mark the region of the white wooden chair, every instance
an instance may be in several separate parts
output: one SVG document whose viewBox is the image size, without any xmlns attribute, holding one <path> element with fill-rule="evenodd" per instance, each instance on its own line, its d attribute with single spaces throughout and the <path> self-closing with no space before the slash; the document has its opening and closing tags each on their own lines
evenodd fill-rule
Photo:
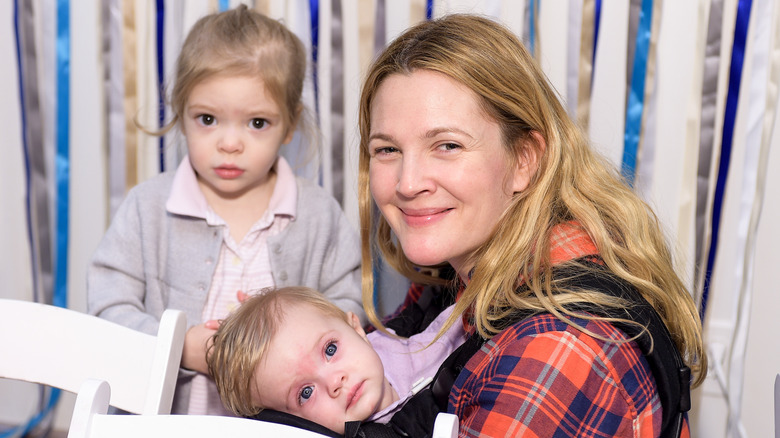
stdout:
<svg viewBox="0 0 780 438">
<path fill-rule="evenodd" d="M 780 438 L 780 372 L 776 376 L 774 384 L 774 418 L 775 434 L 775 438 Z"/>
<path fill-rule="evenodd" d="M 73 310 L 21 300 L 0 299 L 0 345 L 2 349 L 0 364 L 0 377 L 43 384 L 76 393 L 87 379 L 92 378 L 108 381 L 113 389 L 109 404 L 126 411 L 139 414 L 170 414 L 181 357 L 186 326 L 184 312 L 176 310 L 166 310 L 162 316 L 157 336 L 149 335 L 103 319 Z"/>
<path fill-rule="evenodd" d="M 242 418 L 201 415 L 116 415 L 106 414 L 111 390 L 109 385 L 104 381 L 92 379 L 85 381 L 77 397 L 69 431 L 68 438 L 165 438 L 175 436 L 185 436 L 189 438 L 213 438 L 218 436 L 259 438 L 268 437 L 307 438 L 321 438 L 325 436 L 314 432 L 280 424 Z M 457 417 L 451 414 L 441 413 L 437 417 L 432 438 L 457 438 L 458 426 Z"/>
</svg>

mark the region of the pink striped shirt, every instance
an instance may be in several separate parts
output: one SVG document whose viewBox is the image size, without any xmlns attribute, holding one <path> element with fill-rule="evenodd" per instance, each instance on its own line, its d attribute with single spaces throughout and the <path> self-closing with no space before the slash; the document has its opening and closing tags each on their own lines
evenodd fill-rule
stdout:
<svg viewBox="0 0 780 438">
<path fill-rule="evenodd" d="M 202 313 L 202 321 L 225 318 L 238 305 L 237 292 L 255 293 L 264 288 L 274 287 L 275 283 L 272 275 L 267 242 L 268 237 L 279 234 L 296 215 L 297 188 L 295 177 L 289 165 L 283 157 L 279 157 L 273 168 L 277 175 L 276 183 L 266 212 L 251 228 L 239 243 L 231 237 L 228 224 L 210 208 L 198 185 L 195 173 L 188 159 L 183 160 L 176 173 L 166 209 L 205 219 L 209 225 L 222 228 L 223 239 L 216 268 Z M 222 406 L 214 381 L 201 373 L 194 377 L 191 390 L 188 414 L 232 415 Z"/>
</svg>

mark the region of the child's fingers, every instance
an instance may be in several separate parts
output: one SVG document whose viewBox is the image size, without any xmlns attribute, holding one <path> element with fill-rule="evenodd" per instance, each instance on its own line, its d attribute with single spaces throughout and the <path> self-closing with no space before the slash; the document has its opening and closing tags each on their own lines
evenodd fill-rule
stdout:
<svg viewBox="0 0 780 438">
<path fill-rule="evenodd" d="M 243 291 L 239 290 L 238 292 L 237 290 L 237 298 L 240 304 L 246 301 L 249 297 L 249 295 Z"/>
<path fill-rule="evenodd" d="M 207 329 L 217 330 L 222 322 L 219 320 L 209 320 L 204 323 L 204 324 Z"/>
</svg>

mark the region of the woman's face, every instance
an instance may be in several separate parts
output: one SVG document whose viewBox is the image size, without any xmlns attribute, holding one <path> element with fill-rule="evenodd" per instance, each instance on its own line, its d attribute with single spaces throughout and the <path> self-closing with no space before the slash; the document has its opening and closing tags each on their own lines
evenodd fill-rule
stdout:
<svg viewBox="0 0 780 438">
<path fill-rule="evenodd" d="M 427 70 L 418 70 L 411 74 L 394 74 L 386 78 L 379 87 L 371 107 L 369 144 L 368 142 L 370 188 L 373 198 L 395 234 L 407 258 L 416 264 L 426 266 L 447 261 L 463 276 L 471 269 L 470 255 L 487 240 L 514 194 L 527 186 L 528 178 L 520 166 L 510 166 L 498 123 L 486 115 L 473 92 L 445 75 Z"/>
</svg>

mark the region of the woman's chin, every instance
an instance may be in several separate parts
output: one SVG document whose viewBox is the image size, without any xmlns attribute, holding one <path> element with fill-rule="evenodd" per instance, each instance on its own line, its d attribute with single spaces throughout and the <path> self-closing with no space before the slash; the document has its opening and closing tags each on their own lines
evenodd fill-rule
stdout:
<svg viewBox="0 0 780 438">
<path fill-rule="evenodd" d="M 430 266 L 437 266 L 447 261 L 440 257 L 426 256 L 411 256 L 408 254 L 406 254 L 407 258 L 416 265 L 425 267 Z"/>
</svg>

